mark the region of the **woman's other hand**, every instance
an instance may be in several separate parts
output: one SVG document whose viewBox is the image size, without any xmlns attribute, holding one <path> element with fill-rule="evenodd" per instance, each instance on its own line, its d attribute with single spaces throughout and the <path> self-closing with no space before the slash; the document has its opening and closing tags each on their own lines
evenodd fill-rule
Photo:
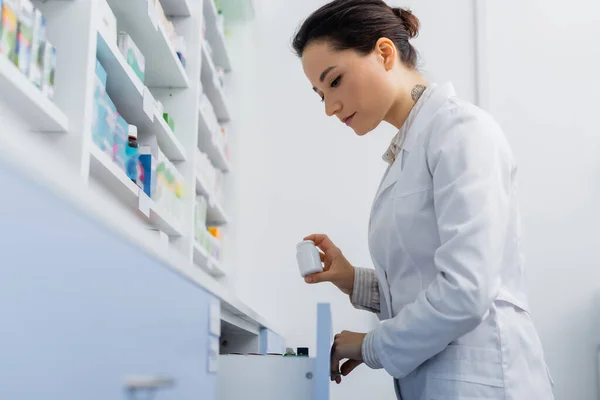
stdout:
<svg viewBox="0 0 600 400">
<path fill-rule="evenodd" d="M 367 334 L 344 331 L 339 334 L 335 335 L 334 342 L 331 352 L 331 380 L 335 380 L 337 384 L 341 383 L 341 375 L 346 376 L 358 366 L 363 363 L 362 354 L 362 343 Z M 347 359 L 340 368 L 340 361 Z"/>
</svg>

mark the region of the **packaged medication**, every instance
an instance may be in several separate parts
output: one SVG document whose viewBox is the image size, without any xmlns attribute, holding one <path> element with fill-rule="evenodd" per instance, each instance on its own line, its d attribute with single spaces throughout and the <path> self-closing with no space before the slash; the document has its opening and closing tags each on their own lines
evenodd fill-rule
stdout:
<svg viewBox="0 0 600 400">
<path fill-rule="evenodd" d="M 120 32 L 118 38 L 118 45 L 119 49 L 136 75 L 139 77 L 142 82 L 144 82 L 145 72 L 145 58 L 144 56 L 128 34 L 124 32 Z"/>
<path fill-rule="evenodd" d="M 143 170 L 139 162 L 138 146 L 137 137 L 138 133 L 137 130 L 137 126 L 133 125 L 129 125 L 128 140 L 126 151 L 126 172 L 129 178 L 141 188 L 143 189 Z"/>
<path fill-rule="evenodd" d="M 157 159 L 154 157 L 153 152 L 150 146 L 139 146 L 138 151 L 138 157 L 142 170 L 141 176 L 140 177 L 142 181 L 142 185 L 139 185 L 150 199 L 156 199 L 156 183 L 157 163 Z"/>
<path fill-rule="evenodd" d="M 116 110 L 110 99 L 106 93 L 105 88 L 100 79 L 97 76 L 95 82 L 92 128 L 92 139 L 95 145 L 105 154 L 112 159 L 113 155 L 114 136 L 114 132 L 116 121 Z"/>
<path fill-rule="evenodd" d="M 319 252 L 315 245 L 313 241 L 306 240 L 301 242 L 297 246 L 297 260 L 301 276 L 304 277 L 310 274 L 324 271 L 322 265 Z"/>
<path fill-rule="evenodd" d="M 121 115 L 117 116 L 114 134 L 113 157 L 114 161 L 120 169 L 126 172 L 126 165 L 128 157 L 127 154 L 127 149 L 129 134 L 129 125 Z"/>
<path fill-rule="evenodd" d="M 43 93 L 50 99 L 53 99 L 54 95 L 54 91 L 56 67 L 56 50 L 52 44 L 46 41 L 43 45 L 44 47 L 44 62 L 43 66 L 42 89 Z"/>
<path fill-rule="evenodd" d="M 34 13 L 33 33 L 32 37 L 31 56 L 31 63 L 29 71 L 29 79 L 35 86 L 41 89 L 43 80 L 44 56 L 44 47 L 43 45 L 46 39 L 46 22 L 44 17 L 40 11 L 36 9 Z"/>
<path fill-rule="evenodd" d="M 167 113 L 163 113 L 163 118 L 172 131 L 175 132 L 175 123 L 172 117 Z"/>
<path fill-rule="evenodd" d="M 29 70 L 31 63 L 31 55 L 33 34 L 34 14 L 34 7 L 30 0 L 20 0 L 20 10 L 18 14 L 18 28 L 16 48 L 16 64 L 24 75 L 29 76 Z"/>
<path fill-rule="evenodd" d="M 1 23 L 0 24 L 0 53 L 7 57 L 11 61 L 16 64 L 16 49 L 18 26 L 18 19 L 17 14 L 20 8 L 20 4 L 19 0 L 0 0 Z"/>
</svg>

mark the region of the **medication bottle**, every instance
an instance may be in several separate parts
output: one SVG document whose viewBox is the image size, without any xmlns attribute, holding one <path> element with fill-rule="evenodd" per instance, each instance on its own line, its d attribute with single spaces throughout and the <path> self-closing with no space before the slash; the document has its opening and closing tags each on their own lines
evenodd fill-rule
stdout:
<svg viewBox="0 0 600 400">
<path fill-rule="evenodd" d="M 301 276 L 304 277 L 307 275 L 323 271 L 322 264 L 320 258 L 320 254 L 313 241 L 307 240 L 300 242 L 297 246 L 297 260 Z"/>
<path fill-rule="evenodd" d="M 137 127 L 133 125 L 129 125 L 128 134 L 128 142 L 126 148 L 126 171 L 128 176 L 134 183 L 138 184 L 139 173 L 138 168 L 139 161 L 138 154 Z"/>
</svg>

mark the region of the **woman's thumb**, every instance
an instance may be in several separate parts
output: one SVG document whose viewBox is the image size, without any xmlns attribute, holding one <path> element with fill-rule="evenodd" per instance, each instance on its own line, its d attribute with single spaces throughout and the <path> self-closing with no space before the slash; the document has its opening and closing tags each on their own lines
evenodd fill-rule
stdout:
<svg viewBox="0 0 600 400">
<path fill-rule="evenodd" d="M 311 284 L 331 281 L 331 271 L 323 271 L 325 272 L 316 273 L 305 276 L 305 282 Z"/>
</svg>

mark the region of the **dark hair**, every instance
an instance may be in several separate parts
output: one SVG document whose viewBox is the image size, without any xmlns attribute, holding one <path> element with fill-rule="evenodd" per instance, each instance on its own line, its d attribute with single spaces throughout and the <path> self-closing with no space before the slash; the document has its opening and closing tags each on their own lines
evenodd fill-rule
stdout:
<svg viewBox="0 0 600 400">
<path fill-rule="evenodd" d="M 309 44 L 315 41 L 325 41 L 330 43 L 334 49 L 339 51 L 351 49 L 365 55 L 373 51 L 377 42 L 381 37 L 385 37 L 393 41 L 400 54 L 401 61 L 409 67 L 415 68 L 417 61 L 417 52 L 408 40 L 418 36 L 419 20 L 410 10 L 390 7 L 382 0 L 334 0 L 317 10 L 306 19 L 297 32 L 293 40 L 293 49 L 300 58 Z"/>
</svg>

